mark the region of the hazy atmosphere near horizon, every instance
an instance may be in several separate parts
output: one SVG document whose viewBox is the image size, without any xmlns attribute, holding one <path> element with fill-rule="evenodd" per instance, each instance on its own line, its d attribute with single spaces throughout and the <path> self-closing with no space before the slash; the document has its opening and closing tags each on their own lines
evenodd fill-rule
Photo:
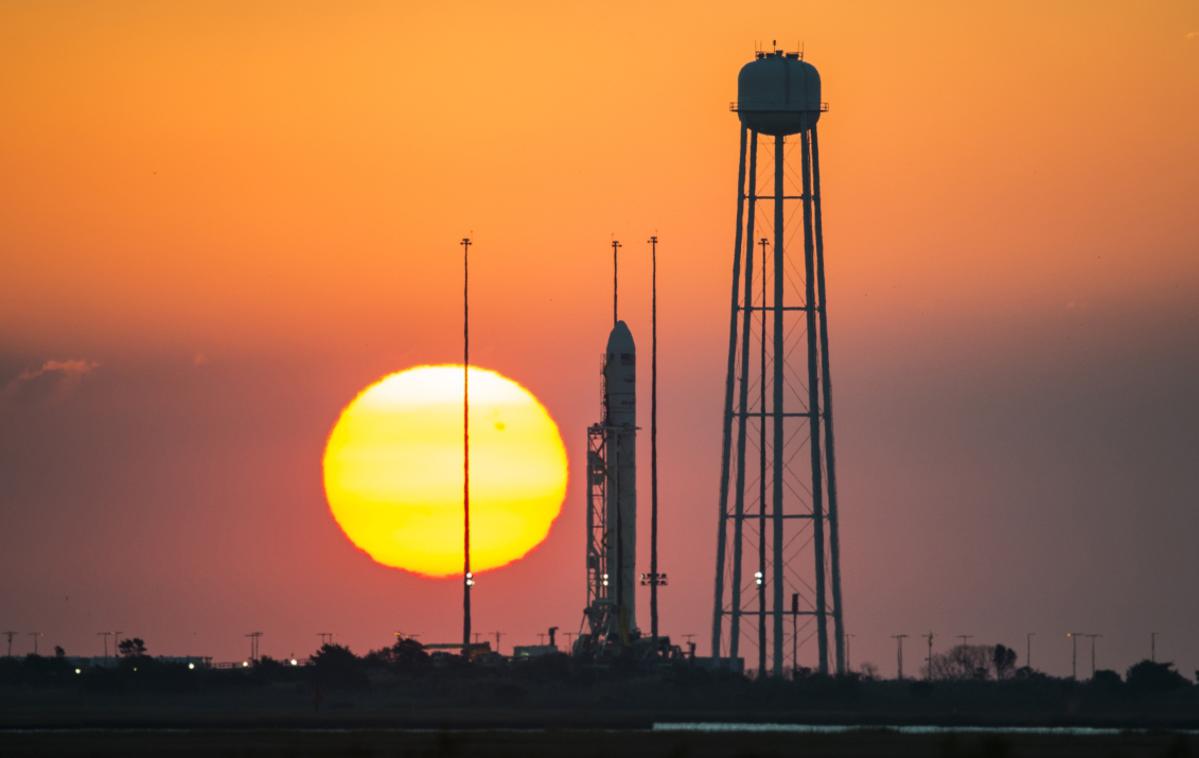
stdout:
<svg viewBox="0 0 1199 758">
<path fill-rule="evenodd" d="M 854 660 L 894 673 L 896 632 L 1008 644 L 1024 659 L 1026 632 L 1035 632 L 1032 665 L 1058 675 L 1071 671 L 1069 631 L 1098 633 L 1098 667 L 1121 671 L 1156 650 L 1191 678 L 1199 660 L 1199 74 L 1199 3 L 1136 3 L 456 3 L 5 3 L 0 9 L 0 487 L 0 628 L 21 631 L 13 651 L 27 652 L 32 631 L 71 654 L 100 654 L 104 629 L 138 634 L 153 652 L 242 660 L 253 630 L 269 656 L 309 655 L 327 630 L 358 653 L 391 643 L 397 629 L 433 643 L 461 635 L 461 578 L 431 578 L 379 564 L 347 539 L 326 502 L 321 460 L 340 412 L 366 387 L 393 371 L 462 361 L 462 236 L 471 235 L 471 363 L 512 378 L 540 400 L 563 438 L 568 464 L 564 501 L 544 540 L 516 562 L 480 573 L 473 597 L 475 631 L 504 631 L 503 646 L 533 643 L 549 625 L 576 632 L 583 618 L 586 427 L 598 420 L 602 355 L 611 324 L 611 239 L 620 238 L 620 307 L 648 378 L 650 235 L 657 234 L 661 506 L 662 630 L 677 640 L 692 632 L 706 654 L 711 623 L 738 148 L 736 71 L 774 39 L 819 65 L 828 108 L 820 127 L 832 373 L 836 394 L 844 611 Z M 648 495 L 642 489 L 639 534 L 648 534 Z M 918 667 L 921 643 L 910 639 L 908 665 Z M 649 381 L 639 381 L 639 403 L 647 414 Z"/>
</svg>

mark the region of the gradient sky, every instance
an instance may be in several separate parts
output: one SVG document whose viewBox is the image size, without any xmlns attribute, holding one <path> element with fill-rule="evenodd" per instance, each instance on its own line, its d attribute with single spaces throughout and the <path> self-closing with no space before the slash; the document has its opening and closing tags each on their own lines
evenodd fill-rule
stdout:
<svg viewBox="0 0 1199 758">
<path fill-rule="evenodd" d="M 1068 674 L 1070 630 L 1102 633 L 1098 664 L 1121 670 L 1148 653 L 1149 631 L 1160 631 L 1159 653 L 1190 676 L 1199 665 L 1199 512 L 1199 6 L 1193 2 L 835 3 L 435 3 L 26 2 L 0 6 L 0 539 L 0 628 L 43 632 L 42 646 L 98 654 L 100 629 L 143 636 L 152 652 L 242 657 L 253 629 L 269 655 L 307 654 L 327 630 L 359 652 L 388 643 L 394 629 L 448 642 L 460 627 L 459 582 L 425 580 L 374 564 L 342 536 L 323 502 L 320 465 L 325 439 L 343 405 L 384 373 L 460 356 L 460 236 L 472 233 L 472 358 L 528 386 L 556 417 L 577 472 L 587 425 L 598 418 L 600 360 L 610 318 L 610 237 L 623 239 L 622 310 L 642 348 L 649 347 L 647 236 L 659 234 L 661 403 L 663 630 L 709 637 L 737 149 L 735 73 L 759 44 L 802 45 L 825 79 L 821 140 L 846 611 L 855 665 L 868 659 L 894 672 L 893 632 L 963 634 L 1024 649 L 1024 631 L 1037 631 L 1033 664 Z M 564 511 L 545 543 L 522 562 L 479 579 L 474 628 L 505 631 L 504 650 L 551 625 L 576 630 L 584 601 L 583 491 L 573 475 Z"/>
</svg>

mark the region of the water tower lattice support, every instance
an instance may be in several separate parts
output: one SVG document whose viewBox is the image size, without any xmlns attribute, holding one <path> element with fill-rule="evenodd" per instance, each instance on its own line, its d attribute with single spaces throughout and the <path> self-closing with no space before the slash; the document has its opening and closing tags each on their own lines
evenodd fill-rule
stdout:
<svg viewBox="0 0 1199 758">
<path fill-rule="evenodd" d="M 818 74 L 795 55 L 761 55 L 747 85 L 743 69 L 739 110 L 742 119 L 727 372 L 724 401 L 713 638 L 713 656 L 741 657 L 745 622 L 756 628 L 745 642 L 755 648 L 759 675 L 784 675 L 784 649 L 815 643 L 815 668 L 822 673 L 845 671 L 837 504 L 817 127 L 820 110 Z M 791 89 L 781 101 L 787 105 L 754 108 L 776 81 Z M 757 235 L 761 236 L 761 283 L 754 282 Z M 766 138 L 765 166 L 759 166 L 758 137 Z M 786 79 L 770 73 L 784 65 L 792 67 Z M 790 78 L 795 72 L 810 79 L 807 83 Z M 763 71 L 775 80 L 752 79 Z M 783 602 L 797 593 L 798 605 Z M 770 204 L 758 214 L 758 204 Z"/>
</svg>

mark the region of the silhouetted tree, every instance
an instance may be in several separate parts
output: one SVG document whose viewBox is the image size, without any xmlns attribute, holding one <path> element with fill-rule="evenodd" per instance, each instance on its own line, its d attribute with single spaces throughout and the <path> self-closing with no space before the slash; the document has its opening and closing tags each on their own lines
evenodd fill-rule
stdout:
<svg viewBox="0 0 1199 758">
<path fill-rule="evenodd" d="M 363 660 L 368 667 L 391 668 L 403 672 L 413 672 L 426 670 L 430 667 L 431 659 L 421 644 L 414 639 L 408 638 L 400 638 L 393 646 L 369 652 Z"/>
<path fill-rule="evenodd" d="M 932 678 L 940 680 L 983 680 L 988 678 L 994 664 L 994 650 L 990 646 L 980 645 L 957 645 L 945 653 L 932 655 Z"/>
<path fill-rule="evenodd" d="M 1019 680 L 1028 680 L 1045 681 L 1052 678 L 1043 672 L 1026 665 L 1018 668 L 1013 673 L 1013 678 Z"/>
<path fill-rule="evenodd" d="M 119 641 L 117 649 L 120 656 L 129 658 L 146 656 L 147 649 L 145 643 L 141 638 L 130 638 Z"/>
<path fill-rule="evenodd" d="M 430 656 L 426 653 L 422 644 L 411 638 L 401 638 L 390 648 L 392 663 L 397 669 L 407 672 L 422 671 L 430 667 Z"/>
<path fill-rule="evenodd" d="M 55 657 L 60 659 L 65 658 L 65 650 L 61 645 L 56 645 L 54 649 Z"/>
<path fill-rule="evenodd" d="M 1173 663 L 1167 662 L 1159 663 L 1148 660 L 1143 660 L 1128 669 L 1126 676 L 1127 687 L 1133 692 L 1139 694 L 1145 694 L 1170 691 L 1182 688 L 1190 684 L 1188 680 L 1173 668 Z"/>
<path fill-rule="evenodd" d="M 996 679 L 1006 679 L 1011 677 L 1015 669 L 1015 664 L 1017 657 L 1015 651 L 1001 644 L 997 644 L 994 648 L 992 656 L 992 663 Z"/>
<path fill-rule="evenodd" d="M 345 646 L 326 643 L 310 659 L 312 674 L 317 684 L 326 687 L 356 687 L 365 685 L 367 680 L 362 661 Z"/>
<path fill-rule="evenodd" d="M 1092 677 L 1090 684 L 1093 688 L 1101 690 L 1110 693 L 1115 693 L 1121 690 L 1123 686 L 1123 682 L 1117 672 L 1110 670 L 1102 669 L 1096 671 Z"/>
</svg>

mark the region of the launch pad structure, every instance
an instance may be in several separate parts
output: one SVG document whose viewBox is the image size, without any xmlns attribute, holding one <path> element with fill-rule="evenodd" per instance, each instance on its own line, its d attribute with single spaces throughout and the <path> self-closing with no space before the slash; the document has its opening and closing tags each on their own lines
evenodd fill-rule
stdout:
<svg viewBox="0 0 1199 758">
<path fill-rule="evenodd" d="M 785 652 L 790 650 L 792 671 L 800 670 L 814 640 L 814 669 L 823 674 L 846 672 L 840 568 L 838 513 L 817 124 L 824 111 L 819 73 L 800 53 L 762 51 L 739 71 L 738 100 L 732 107 L 741 124 L 727 372 L 724 398 L 711 663 L 741 671 L 746 648 L 755 647 L 757 676 L 785 676 Z M 644 638 L 636 625 L 636 350 L 630 329 L 617 313 L 617 240 L 613 240 L 613 324 L 604 354 L 602 420 L 587 429 L 586 498 L 586 631 L 580 635 L 573 652 L 593 656 L 667 654 L 675 649 L 657 631 L 656 602 L 652 603 L 653 635 Z M 650 573 L 641 576 L 654 599 L 665 575 L 658 574 L 655 548 Z M 759 152 L 761 141 L 774 148 Z"/>
</svg>

